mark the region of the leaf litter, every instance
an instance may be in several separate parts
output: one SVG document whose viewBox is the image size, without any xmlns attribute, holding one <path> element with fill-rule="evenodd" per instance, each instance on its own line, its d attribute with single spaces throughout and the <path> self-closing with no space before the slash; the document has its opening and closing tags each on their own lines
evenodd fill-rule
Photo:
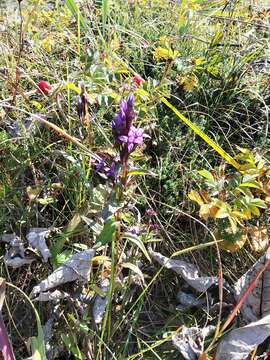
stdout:
<svg viewBox="0 0 270 360">
<path fill-rule="evenodd" d="M 258 280 L 257 280 L 255 288 L 251 291 L 240 309 L 242 315 L 245 321 L 248 325 L 233 330 L 220 341 L 217 349 L 216 360 L 225 360 L 229 359 L 234 360 L 240 360 L 247 359 L 251 351 L 256 347 L 264 342 L 270 335 L 270 268 L 269 265 Z M 270 259 L 270 250 L 268 249 L 266 253 L 237 281 L 234 287 L 236 301 L 240 301 L 240 300 L 251 284 L 256 275 Z"/>
<path fill-rule="evenodd" d="M 204 292 L 208 290 L 212 285 L 217 285 L 218 281 L 218 278 L 213 276 L 208 277 L 206 276 L 200 276 L 199 272 L 196 266 L 186 261 L 180 260 L 176 260 L 168 258 L 164 256 L 160 253 L 156 252 L 149 248 L 149 255 L 161 265 L 168 269 L 172 270 L 178 274 L 194 289 L 199 292 Z"/>
<path fill-rule="evenodd" d="M 52 230 L 45 228 L 31 228 L 29 232 L 26 236 L 30 246 L 31 245 L 34 249 L 38 249 L 46 263 L 51 256 L 51 253 L 46 243 L 46 239 Z"/>
<path fill-rule="evenodd" d="M 30 256 L 26 256 L 24 244 L 21 238 L 20 238 L 14 234 L 4 234 L 1 239 L 1 240 L 7 244 L 7 247 L 4 259 L 6 265 L 15 269 L 25 265 L 29 265 L 30 264 L 35 260 L 34 258 Z"/>
<path fill-rule="evenodd" d="M 27 254 L 27 248 L 26 248 L 23 240 L 15 234 L 4 234 L 1 238 L 2 242 L 6 243 L 7 245 L 6 253 L 4 259 L 6 265 L 15 269 L 25 265 L 30 265 L 36 258 Z M 45 228 L 31 228 L 29 232 L 27 233 L 26 238 L 30 247 L 39 251 L 44 261 L 48 263 L 48 259 L 51 257 L 51 253 L 46 243 L 47 238 L 51 232 L 51 229 Z"/>
<path fill-rule="evenodd" d="M 240 310 L 244 320 L 248 325 L 233 330 L 223 337 L 218 345 L 216 356 L 215 360 L 243 360 L 247 358 L 252 350 L 266 340 L 270 335 L 270 267 L 268 267 L 257 281 L 253 290 L 249 293 Z M 194 265 L 182 260 L 173 260 L 149 249 L 150 256 L 166 268 L 174 271 L 178 274 L 194 289 L 199 292 L 207 291 L 212 285 L 217 284 L 217 278 L 200 276 L 198 270 Z M 179 333 L 172 338 L 173 343 L 181 353 L 185 359 L 193 360 L 198 359 L 203 352 L 203 339 L 214 331 L 211 325 L 203 329 L 196 327 L 187 328 L 183 327 L 180 333 Z M 250 286 L 256 275 L 263 267 L 270 258 L 270 248 L 235 284 L 232 290 L 235 302 L 239 302 L 244 294 Z M 177 298 L 180 303 L 179 309 L 185 309 L 189 307 L 201 307 L 204 305 L 203 300 L 197 299 L 193 293 L 178 290 Z"/>
<path fill-rule="evenodd" d="M 97 295 L 94 302 L 93 309 L 93 317 L 96 324 L 100 324 L 102 321 L 106 308 L 108 301 L 107 295 L 109 288 L 109 279 L 106 278 L 102 280 L 100 286 L 101 289 L 104 294 L 104 296 L 102 296 L 98 294 Z"/>
<path fill-rule="evenodd" d="M 81 282 L 86 283 L 89 279 L 91 268 L 92 266 L 91 261 L 96 251 L 92 249 L 88 249 L 77 253 L 70 257 L 64 264 L 60 266 L 51 274 L 44 280 L 39 284 L 33 288 L 32 293 L 32 297 L 35 297 L 39 294 L 43 294 L 50 290 L 55 288 L 63 284 L 77 280 Z"/>
<path fill-rule="evenodd" d="M 204 341 L 206 337 L 212 334 L 215 330 L 215 326 L 210 325 L 204 328 L 192 327 L 189 328 L 184 326 L 183 327 L 180 333 L 173 336 L 172 341 L 176 347 L 181 353 L 185 360 L 197 360 L 202 353 L 204 348 Z"/>
<path fill-rule="evenodd" d="M 177 309 L 180 310 L 186 310 L 191 307 L 195 307 L 202 308 L 202 306 L 204 306 L 206 302 L 205 299 L 198 299 L 194 294 L 180 290 L 177 293 L 176 297 L 179 302 L 178 306 L 177 304 Z"/>
<path fill-rule="evenodd" d="M 208 277 L 200 275 L 199 271 L 195 265 L 186 261 L 177 259 L 176 260 L 165 257 L 160 253 L 156 252 L 149 248 L 149 255 L 161 265 L 168 269 L 172 270 L 182 277 L 188 285 L 184 285 L 183 289 L 190 287 L 198 293 L 205 293 L 214 285 L 218 285 L 218 278 L 213 276 Z M 215 326 L 210 325 L 204 328 L 194 327 L 190 327 L 190 328 L 183 326 L 181 332 L 172 337 L 172 342 L 186 360 L 195 360 L 199 358 L 199 356 L 203 354 L 204 342 L 205 337 L 210 335 L 215 331 Z M 197 307 L 202 308 L 206 303 L 205 298 L 198 298 L 191 292 L 183 291 L 182 289 L 177 292 L 176 298 L 180 303 L 177 307 L 178 310 L 185 310 L 190 307 Z"/>
<path fill-rule="evenodd" d="M 217 349 L 216 360 L 243 360 L 247 358 L 252 350 L 257 346 L 266 340 L 270 335 L 270 315 L 268 315 L 257 321 L 251 323 L 243 327 L 233 330 L 227 335 L 223 338 L 219 344 Z"/>
</svg>

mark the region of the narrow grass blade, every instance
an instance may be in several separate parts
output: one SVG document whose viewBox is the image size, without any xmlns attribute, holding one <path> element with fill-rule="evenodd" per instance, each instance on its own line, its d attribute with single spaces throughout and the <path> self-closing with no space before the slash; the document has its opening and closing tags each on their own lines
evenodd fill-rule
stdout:
<svg viewBox="0 0 270 360">
<path fill-rule="evenodd" d="M 105 28 L 107 21 L 109 13 L 110 6 L 110 2 L 109 1 L 111 0 L 102 0 L 102 21 L 103 33 L 104 36 L 105 32 Z"/>
<path fill-rule="evenodd" d="M 238 169 L 240 168 L 240 164 L 236 161 L 227 153 L 217 144 L 202 131 L 200 129 L 197 125 L 193 123 L 189 120 L 183 115 L 168 101 L 164 98 L 162 98 L 161 101 L 177 115 L 179 119 L 180 119 L 191 129 L 198 135 L 210 146 L 228 163 Z"/>
<path fill-rule="evenodd" d="M 33 303 L 29 297 L 19 288 L 11 283 L 6 282 L 7 285 L 19 291 L 28 302 L 32 308 L 34 312 L 36 320 L 37 326 L 37 333 L 38 333 L 37 337 L 33 337 L 31 338 L 31 342 L 32 356 L 33 360 L 42 360 L 46 359 L 46 354 L 45 350 L 44 337 L 43 329 L 42 327 L 40 318 L 38 313 Z"/>
<path fill-rule="evenodd" d="M 82 27 L 85 31 L 87 29 L 87 25 L 86 20 L 81 14 L 79 9 L 75 1 L 73 0 L 66 0 L 65 3 L 65 4 L 68 8 L 72 14 L 80 23 L 81 29 Z"/>
</svg>

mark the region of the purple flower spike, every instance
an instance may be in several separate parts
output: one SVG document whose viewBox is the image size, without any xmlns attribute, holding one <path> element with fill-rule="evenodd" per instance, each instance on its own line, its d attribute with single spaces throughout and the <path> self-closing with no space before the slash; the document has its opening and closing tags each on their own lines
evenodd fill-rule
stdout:
<svg viewBox="0 0 270 360">
<path fill-rule="evenodd" d="M 127 99 L 122 101 L 120 105 L 120 110 L 119 112 L 114 119 L 112 123 L 112 129 L 114 134 L 116 138 L 123 135 L 127 135 L 131 127 L 133 119 L 135 118 L 134 105 L 134 96 L 135 95 L 131 94 L 127 97 Z"/>
<path fill-rule="evenodd" d="M 159 224 L 155 223 L 150 224 L 149 226 L 152 231 L 156 231 L 160 229 L 160 228 Z"/>
<path fill-rule="evenodd" d="M 135 117 L 134 104 L 134 95 L 131 93 L 126 99 L 121 102 L 120 106 L 120 110 L 112 122 L 112 131 L 116 141 L 120 148 L 120 159 L 121 163 L 124 167 L 126 169 L 128 165 L 127 165 L 129 154 L 134 151 L 137 145 L 142 145 L 144 141 L 144 138 L 148 136 L 144 134 L 144 130 L 141 128 L 137 128 L 132 125 L 132 123 Z"/>
</svg>

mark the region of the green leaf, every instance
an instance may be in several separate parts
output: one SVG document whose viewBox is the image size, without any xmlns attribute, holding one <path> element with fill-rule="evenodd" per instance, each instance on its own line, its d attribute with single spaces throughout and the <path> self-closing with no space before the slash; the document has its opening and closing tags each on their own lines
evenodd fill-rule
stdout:
<svg viewBox="0 0 270 360">
<path fill-rule="evenodd" d="M 102 0 L 102 22 L 103 30 L 103 34 L 105 34 L 105 27 L 109 14 L 110 4 L 109 0 Z"/>
<path fill-rule="evenodd" d="M 91 202 L 90 204 L 91 208 L 91 212 L 95 211 L 97 212 L 102 210 L 106 201 L 108 197 L 108 191 L 107 187 L 101 184 L 96 187 L 92 189 L 91 194 Z"/>
<path fill-rule="evenodd" d="M 265 203 L 262 199 L 256 198 L 255 199 L 251 199 L 250 203 L 252 206 L 256 206 L 262 208 L 267 208 L 266 204 Z"/>
<path fill-rule="evenodd" d="M 56 200 L 52 197 L 48 197 L 46 198 L 41 198 L 37 200 L 38 203 L 42 205 L 46 205 L 54 203 Z"/>
<path fill-rule="evenodd" d="M 35 360 L 44 360 L 45 358 L 45 354 L 43 350 L 43 338 L 38 336 L 37 337 L 33 337 L 32 336 L 31 341 L 32 359 Z"/>
<path fill-rule="evenodd" d="M 121 265 L 123 268 L 127 268 L 131 270 L 135 273 L 140 276 L 141 279 L 144 283 L 144 276 L 142 272 L 139 268 L 139 267 L 129 262 L 125 262 L 127 263 L 121 263 Z"/>
<path fill-rule="evenodd" d="M 31 339 L 31 347 L 33 355 L 33 360 L 43 360 L 46 358 L 45 354 L 44 335 L 43 329 L 41 323 L 37 310 L 34 307 L 35 313 L 35 315 L 37 323 L 38 336 Z"/>
<path fill-rule="evenodd" d="M 255 188 L 260 189 L 261 187 L 259 183 L 257 182 L 246 182 L 239 185 L 240 188 L 243 187 Z"/>
<path fill-rule="evenodd" d="M 62 89 L 68 89 L 73 91 L 77 93 L 78 94 L 82 93 L 81 92 L 81 89 L 74 84 L 72 83 L 65 83 L 62 87 Z"/>
<path fill-rule="evenodd" d="M 214 36 L 211 41 L 211 46 L 214 46 L 218 44 L 222 39 L 224 35 L 224 33 L 222 32 L 218 32 L 220 31 L 216 32 Z"/>
<path fill-rule="evenodd" d="M 258 207 L 251 205 L 250 204 L 249 208 L 253 215 L 254 214 L 256 216 L 260 216 L 260 211 Z"/>
<path fill-rule="evenodd" d="M 144 175 L 148 174 L 148 171 L 146 170 L 133 170 L 129 172 L 128 175 L 128 176 L 137 175 Z"/>
<path fill-rule="evenodd" d="M 145 90 L 141 88 L 140 88 L 136 90 L 135 93 L 137 95 L 144 100 L 148 100 L 150 96 L 149 92 L 148 92 Z"/>
<path fill-rule="evenodd" d="M 57 254 L 54 256 L 53 257 L 53 264 L 57 266 L 61 265 L 67 261 L 71 256 L 72 255 L 72 251 L 70 250 L 66 250 L 61 253 Z"/>
<path fill-rule="evenodd" d="M 227 218 L 229 215 L 228 209 L 225 207 L 220 208 L 217 212 L 216 211 L 215 218 L 222 219 Z"/>
<path fill-rule="evenodd" d="M 100 234 L 97 239 L 97 241 L 94 247 L 94 248 L 98 248 L 106 244 L 111 242 L 114 236 L 115 236 L 116 224 L 114 217 L 111 217 L 105 222 L 102 230 Z"/>
<path fill-rule="evenodd" d="M 91 219 L 85 216 L 81 216 L 81 218 L 88 226 L 94 233 L 95 234 L 99 234 L 102 230 L 102 225 L 94 219 Z"/>
<path fill-rule="evenodd" d="M 34 312 L 36 320 L 37 326 L 37 331 L 38 333 L 37 337 L 32 337 L 31 340 L 32 360 L 42 360 L 46 359 L 45 345 L 44 342 L 44 334 L 39 315 L 33 303 L 29 297 L 19 288 L 11 283 L 7 283 L 7 285 L 15 289 L 20 292 L 21 295 L 27 300 L 31 307 Z"/>
<path fill-rule="evenodd" d="M 215 180 L 213 176 L 209 171 L 205 170 L 199 170 L 198 172 L 201 176 L 205 178 L 209 181 L 211 182 L 215 182 Z"/>
<path fill-rule="evenodd" d="M 66 0 L 65 3 L 65 4 L 68 8 L 74 17 L 80 21 L 80 26 L 85 30 L 87 30 L 87 26 L 86 19 L 82 16 L 78 7 L 74 0 Z"/>
<path fill-rule="evenodd" d="M 61 337 L 67 349 L 76 359 L 83 360 L 84 358 L 75 340 L 73 335 L 69 334 L 65 334 L 63 333 L 62 332 Z"/>
<path fill-rule="evenodd" d="M 131 233 L 125 233 L 124 232 L 123 237 L 127 239 L 133 243 L 138 247 L 140 248 L 140 249 L 148 260 L 151 262 L 151 260 L 149 256 L 147 251 L 143 242 L 138 236 L 130 234 Z"/>
<path fill-rule="evenodd" d="M 93 283 L 90 287 L 95 293 L 102 297 L 105 297 L 106 296 L 106 292 L 104 292 L 101 288 L 94 284 Z"/>
</svg>

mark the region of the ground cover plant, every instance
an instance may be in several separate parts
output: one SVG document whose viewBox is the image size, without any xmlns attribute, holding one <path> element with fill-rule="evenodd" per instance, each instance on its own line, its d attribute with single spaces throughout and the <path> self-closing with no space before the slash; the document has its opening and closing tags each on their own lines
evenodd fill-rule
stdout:
<svg viewBox="0 0 270 360">
<path fill-rule="evenodd" d="M 206 0 L 3 0 L 0 5 L 0 240 L 1 262 L 0 295 L 0 348 L 4 359 L 201 359 L 265 359 L 269 358 L 270 310 L 268 282 L 270 260 L 268 247 L 270 188 L 269 141 L 269 47 L 270 13 L 268 1 Z"/>
</svg>

